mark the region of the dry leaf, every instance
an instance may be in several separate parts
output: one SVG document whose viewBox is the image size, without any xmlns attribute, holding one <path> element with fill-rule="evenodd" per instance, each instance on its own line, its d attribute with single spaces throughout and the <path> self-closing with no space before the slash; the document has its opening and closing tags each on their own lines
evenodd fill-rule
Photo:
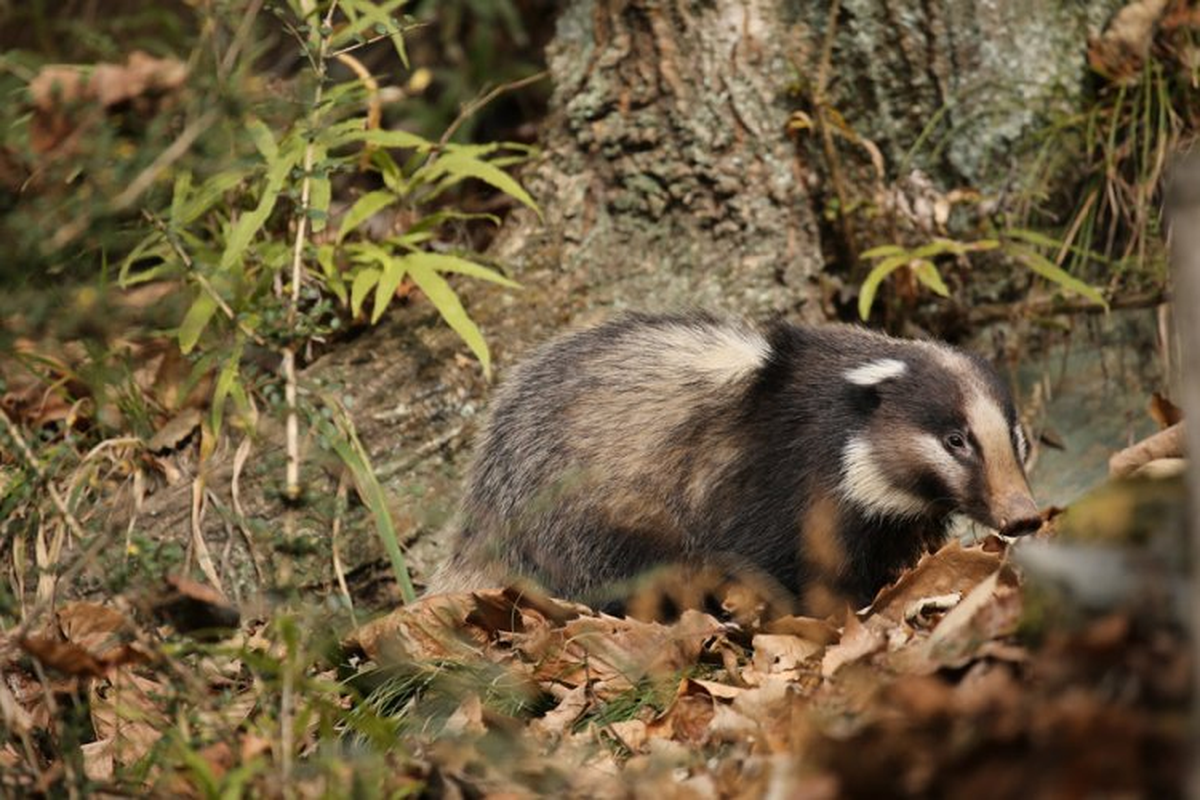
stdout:
<svg viewBox="0 0 1200 800">
<path fill-rule="evenodd" d="M 826 650 L 821 667 L 821 674 L 827 678 L 833 676 L 843 665 L 856 661 L 881 650 L 886 646 L 886 640 L 883 634 L 871 627 L 866 626 L 853 614 L 849 613 L 841 641 Z"/>
<path fill-rule="evenodd" d="M 893 584 L 879 591 L 870 609 L 871 616 L 884 618 L 893 623 L 902 622 L 905 610 L 914 602 L 924 598 L 957 593 L 965 594 L 1001 567 L 1001 557 L 978 546 L 965 548 L 955 539 L 934 553 L 924 555 L 915 567 L 905 573 Z"/>
</svg>

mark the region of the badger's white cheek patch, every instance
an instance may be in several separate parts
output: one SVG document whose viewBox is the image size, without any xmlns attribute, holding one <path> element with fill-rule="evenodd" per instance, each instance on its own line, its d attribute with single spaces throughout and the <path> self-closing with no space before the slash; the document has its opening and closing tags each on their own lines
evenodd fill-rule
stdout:
<svg viewBox="0 0 1200 800">
<path fill-rule="evenodd" d="M 889 358 L 884 358 L 869 362 L 847 371 L 844 375 L 845 379 L 853 384 L 867 387 L 876 385 L 882 382 L 900 377 L 907 371 L 907 365 L 901 360 Z"/>
<path fill-rule="evenodd" d="M 896 487 L 888 480 L 879 463 L 877 455 L 867 440 L 861 436 L 852 438 L 843 450 L 841 490 L 844 498 L 869 515 L 883 517 L 899 517 L 916 516 L 924 511 L 927 504 L 920 498 L 903 489 Z"/>
</svg>

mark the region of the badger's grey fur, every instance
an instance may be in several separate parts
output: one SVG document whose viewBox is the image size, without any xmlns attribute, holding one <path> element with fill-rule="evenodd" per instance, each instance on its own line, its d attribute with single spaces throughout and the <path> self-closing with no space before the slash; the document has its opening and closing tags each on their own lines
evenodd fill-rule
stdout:
<svg viewBox="0 0 1200 800">
<path fill-rule="evenodd" d="M 863 602 L 925 548 L 943 541 L 950 515 L 958 511 L 1005 533 L 1024 533 L 1041 523 L 1022 469 L 1027 447 L 1005 384 L 986 363 L 944 344 L 901 340 L 850 326 L 805 327 L 777 324 L 764 332 L 704 316 L 630 316 L 550 342 L 519 367 L 498 392 L 469 477 L 455 552 L 430 587 L 435 592 L 501 585 L 516 578 L 532 579 L 554 595 L 590 600 L 604 597 L 605 588 L 662 563 L 716 564 L 766 575 L 813 606 L 816 589 Z"/>
</svg>

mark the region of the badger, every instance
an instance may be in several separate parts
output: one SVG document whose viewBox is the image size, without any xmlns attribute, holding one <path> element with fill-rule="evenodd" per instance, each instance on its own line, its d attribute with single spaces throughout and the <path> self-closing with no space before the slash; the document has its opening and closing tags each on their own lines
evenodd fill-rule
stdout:
<svg viewBox="0 0 1200 800">
<path fill-rule="evenodd" d="M 555 596 L 597 603 L 625 581 L 661 564 L 720 565 L 723 569 L 761 576 L 811 610 L 836 601 L 864 604 L 924 551 L 944 543 L 952 517 L 958 513 L 1009 536 L 1029 533 L 1042 524 L 1023 469 L 1029 450 L 1007 386 L 987 362 L 943 343 L 899 339 L 850 325 L 805 327 L 779 322 L 762 329 L 702 314 L 674 315 L 633 314 L 549 342 L 518 367 L 497 392 L 468 476 L 453 553 L 428 587 L 431 593 L 497 587 L 528 579 Z"/>
</svg>

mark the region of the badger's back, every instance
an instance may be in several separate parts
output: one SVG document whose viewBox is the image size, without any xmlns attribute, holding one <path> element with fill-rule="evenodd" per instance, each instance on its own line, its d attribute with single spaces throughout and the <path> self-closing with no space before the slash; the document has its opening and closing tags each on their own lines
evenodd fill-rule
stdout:
<svg viewBox="0 0 1200 800">
<path fill-rule="evenodd" d="M 496 396 L 470 472 L 462 511 L 460 543 L 445 579 L 453 582 L 456 572 L 478 573 L 485 564 L 534 578 L 555 593 L 576 596 L 660 562 L 678 560 L 689 548 L 687 525 L 699 514 L 709 491 L 738 460 L 740 444 L 732 432 L 740 401 L 770 351 L 768 341 L 755 330 L 701 316 L 655 317 L 634 315 L 551 342 L 514 370 Z"/>
</svg>

